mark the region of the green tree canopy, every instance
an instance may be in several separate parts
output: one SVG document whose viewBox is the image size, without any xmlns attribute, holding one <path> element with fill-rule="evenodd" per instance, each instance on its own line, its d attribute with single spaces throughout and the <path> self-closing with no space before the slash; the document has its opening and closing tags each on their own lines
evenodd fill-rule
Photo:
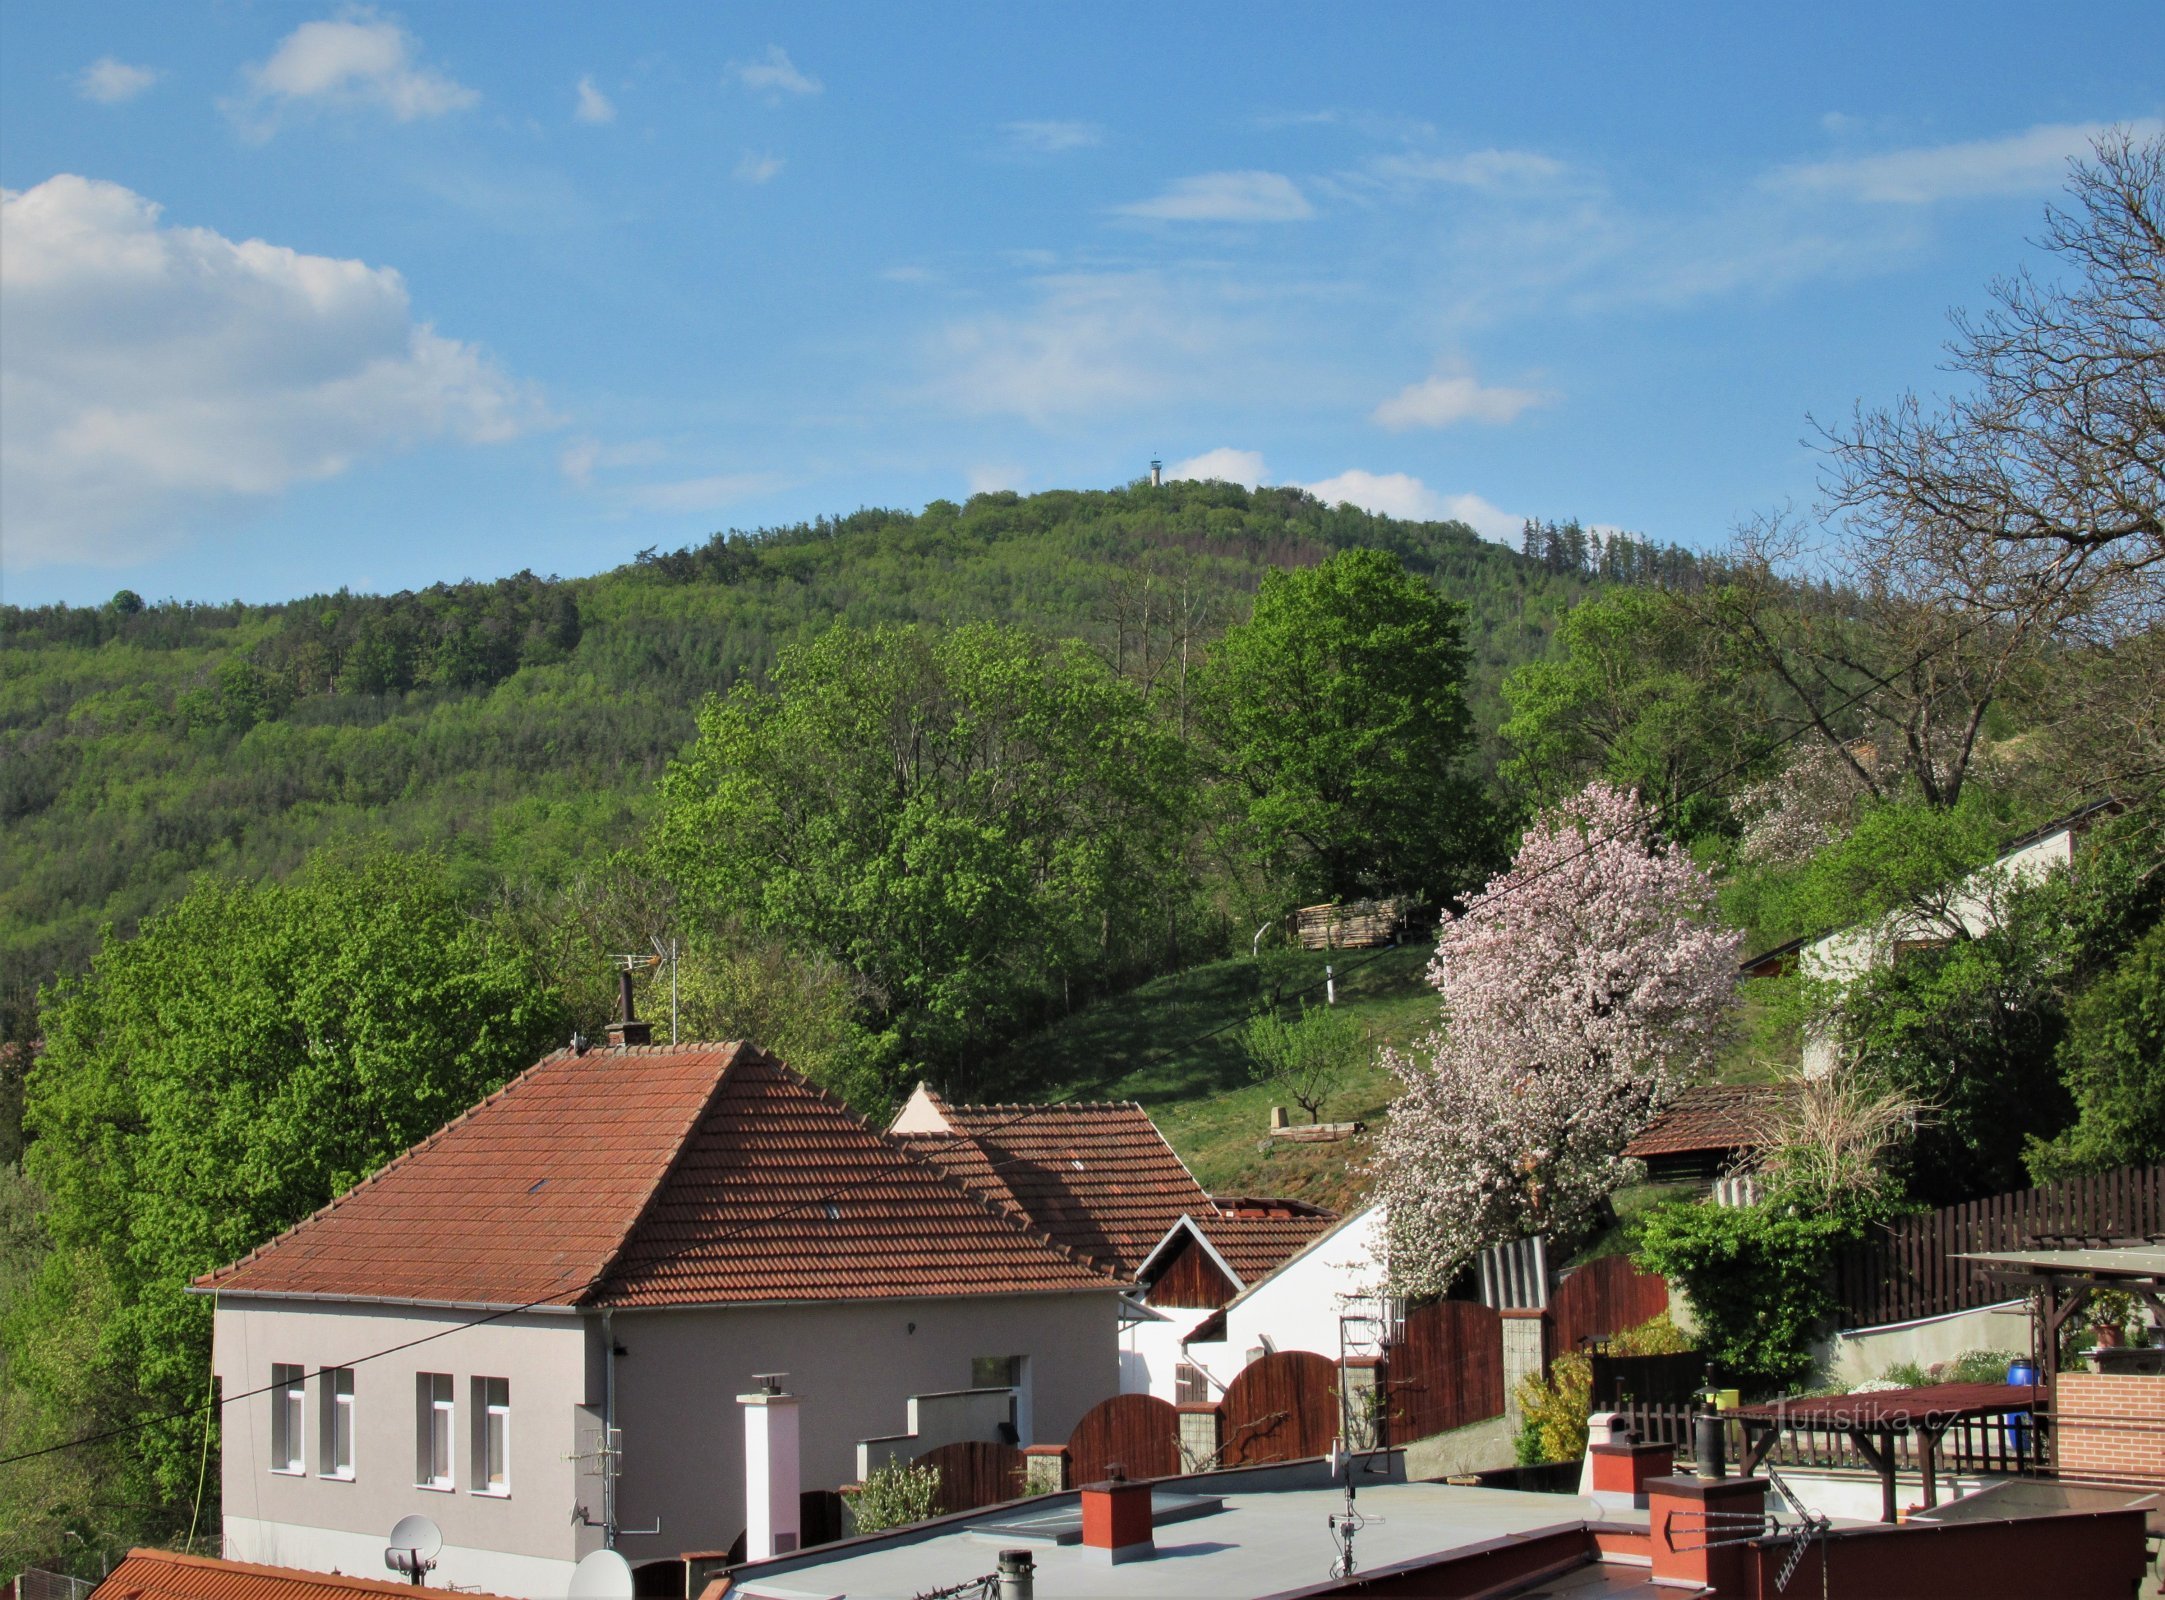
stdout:
<svg viewBox="0 0 2165 1600">
<path fill-rule="evenodd" d="M 1502 773 L 1541 806 L 1556 804 L 1597 777 L 1638 792 L 1673 832 L 1688 836 L 1724 827 L 1728 820 L 1723 799 L 1705 791 L 1749 756 L 1754 725 L 1754 683 L 1735 649 L 1704 629 L 1664 592 L 1621 588 L 1581 602 L 1559 624 L 1549 657 L 1522 665 L 1505 679 L 1502 691 L 1512 713 L 1499 732 L 1513 752 Z"/>
<path fill-rule="evenodd" d="M 1440 898 L 1463 886 L 1484 855 L 1488 832 L 1476 788 L 1460 774 L 1472 737 L 1463 691 L 1467 667 L 1461 609 L 1385 551 L 1354 548 L 1311 568 L 1266 573 L 1250 620 L 1229 630 L 1208 661 L 1198 698 L 1203 723 L 1234 789 L 1247 847 L 1299 894 L 1350 896 L 1412 892 Z"/>
<path fill-rule="evenodd" d="M 1018 630 L 980 623 L 949 631 L 841 626 L 781 656 L 771 690 L 746 684 L 702 710 L 697 741 L 664 777 L 653 858 L 697 916 L 736 918 L 850 965 L 877 989 L 902 1063 L 954 1068 L 1063 988 L 1173 956 L 1187 929 L 1191 874 L 1177 863 L 1192 810 L 1182 749 L 1154 724 L 1143 698 L 1079 645 L 1050 646 Z"/>
<path fill-rule="evenodd" d="M 47 999 L 48 1049 L 29 1077 L 27 1170 L 50 1198 L 45 1222 L 54 1246 L 31 1293 L 5 1320 L 9 1378 L 58 1405 L 88 1405 L 99 1423 L 202 1404 L 209 1351 L 209 1304 L 185 1293 L 189 1281 L 299 1220 L 488 1093 L 563 1037 L 563 1010 L 510 941 L 467 914 L 438 859 L 424 855 L 324 863 L 287 885 L 206 881 L 127 941 L 108 936 L 88 975 Z M 121 1502 L 181 1506 L 195 1487 L 199 1426 L 156 1427 L 111 1449 Z M 87 1345 L 95 1352 L 87 1389 L 79 1357 L 51 1358 Z M 88 1320 L 88 1341 L 69 1331 Z"/>
<path fill-rule="evenodd" d="M 2063 1079 L 2077 1107 L 2078 1120 L 2055 1140 L 2033 1138 L 2027 1160 L 2038 1181 L 2165 1160 L 2165 922 L 2154 927 L 2113 968 L 2076 998 L 2069 1009 L 2067 1033 L 2057 1052 Z"/>
</svg>

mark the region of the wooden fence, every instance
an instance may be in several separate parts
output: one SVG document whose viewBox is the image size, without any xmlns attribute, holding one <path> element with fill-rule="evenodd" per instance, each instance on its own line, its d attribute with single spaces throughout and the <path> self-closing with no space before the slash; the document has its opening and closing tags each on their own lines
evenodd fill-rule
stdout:
<svg viewBox="0 0 2165 1600">
<path fill-rule="evenodd" d="M 1390 1347 L 1386 1368 L 1388 1437 L 1396 1445 L 1502 1414 L 1505 1407 L 1501 1318 L 1494 1309 L 1470 1302 L 1444 1301 L 1422 1307 L 1406 1315 L 1400 1334 Z"/>
<path fill-rule="evenodd" d="M 1115 1464 L 1129 1480 L 1180 1475 L 1185 1469 L 1180 1452 L 1180 1417 L 1174 1404 L 1146 1394 L 1125 1394 L 1102 1401 L 1083 1416 L 1068 1440 L 1068 1478 L 1075 1485 L 1104 1481 Z"/>
<path fill-rule="evenodd" d="M 1220 1465 L 1234 1466 L 1327 1455 L 1338 1432 L 1340 1419 L 1339 1368 L 1332 1359 L 1307 1351 L 1280 1351 L 1265 1355 L 1242 1370 L 1228 1386 L 1219 1405 Z"/>
<path fill-rule="evenodd" d="M 913 1466 L 939 1469 L 937 1504 L 939 1514 L 951 1515 L 1017 1499 L 1024 1495 L 1026 1460 L 1023 1450 L 1003 1443 L 983 1441 L 962 1441 L 940 1445 L 915 1458 Z"/>
<path fill-rule="evenodd" d="M 2061 1247 L 2118 1238 L 2142 1238 L 2165 1234 L 2165 1165 L 2138 1167 L 1993 1196 L 1898 1220 L 1837 1258 L 1837 1299 L 1850 1326 L 1863 1327 L 1914 1320 L 1983 1306 L 2012 1297 L 1985 1265 L 1957 1258 L 1963 1253 Z"/>
<path fill-rule="evenodd" d="M 1578 1351 L 1585 1343 L 1638 1326 L 1667 1310 L 1669 1302 L 1668 1284 L 1660 1275 L 1639 1271 L 1626 1255 L 1600 1257 L 1565 1275 L 1550 1299 L 1548 1314 L 1552 1325 L 1551 1348 L 1557 1356 Z"/>
<path fill-rule="evenodd" d="M 2018 1474 L 2036 1470 L 2049 1457 L 2044 1432 L 2033 1419 L 1961 1418 L 1947 1429 L 1938 1448 L 1938 1469 L 1944 1472 Z M 1766 1459 L 1777 1468 L 1874 1470 L 1845 1431 L 1784 1423 Z M 1644 1442 L 1671 1444 L 1682 1470 L 1694 1454 L 1697 1406 L 1635 1403 L 1616 1408 L 1634 1436 Z M 1901 1470 L 1915 1470 L 1919 1465 L 1915 1435 L 1906 1432 L 1895 1437 L 1895 1460 Z M 1732 1473 L 1746 1444 L 1742 1424 L 1733 1420 L 1725 1424 L 1725 1452 Z"/>
<path fill-rule="evenodd" d="M 1689 1407 L 1695 1393 L 1704 1387 L 1707 1359 L 1697 1351 L 1661 1355 L 1613 1356 L 1596 1350 L 1591 1353 L 1591 1403 L 1595 1410 L 1612 1410 L 1630 1403 Z"/>
</svg>

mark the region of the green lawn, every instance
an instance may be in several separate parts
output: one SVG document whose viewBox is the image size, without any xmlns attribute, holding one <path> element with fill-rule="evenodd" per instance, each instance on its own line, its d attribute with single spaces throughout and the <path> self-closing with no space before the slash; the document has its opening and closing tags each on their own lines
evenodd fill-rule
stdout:
<svg viewBox="0 0 2165 1600">
<path fill-rule="evenodd" d="M 1238 958 L 1191 969 L 1098 1003 L 1023 1042 L 993 1070 L 1001 1093 L 1012 1097 L 1135 1100 L 1143 1105 L 1205 1186 L 1218 1193 L 1272 1193 L 1343 1207 L 1365 1189 L 1366 1138 L 1315 1146 L 1267 1139 L 1270 1106 L 1286 1102 L 1282 1090 L 1252 1081 L 1238 1034 L 1256 1005 L 1255 964 Z M 1300 981 L 1313 986 L 1307 1003 L 1321 1004 L 1325 965 L 1339 973 L 1338 1000 L 1368 1031 L 1375 1049 L 1410 1043 L 1434 1024 L 1438 1001 L 1422 976 L 1432 951 L 1424 940 L 1391 949 L 1302 955 Z M 1395 1091 L 1389 1071 L 1377 1064 L 1363 1069 L 1324 1108 L 1325 1120 L 1377 1122 Z"/>
</svg>

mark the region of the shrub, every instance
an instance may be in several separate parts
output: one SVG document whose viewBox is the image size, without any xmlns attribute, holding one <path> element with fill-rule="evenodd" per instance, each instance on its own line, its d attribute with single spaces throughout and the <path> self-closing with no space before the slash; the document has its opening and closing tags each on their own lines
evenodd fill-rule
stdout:
<svg viewBox="0 0 2165 1600">
<path fill-rule="evenodd" d="M 936 1514 L 940 1477 L 939 1468 L 892 1462 L 870 1474 L 860 1488 L 844 1491 L 857 1534 L 869 1534 L 924 1520 Z"/>
<path fill-rule="evenodd" d="M 1584 1455 L 1588 1439 L 1588 1423 L 1591 1407 L 1591 1363 L 1586 1356 L 1573 1352 L 1554 1359 L 1547 1379 L 1532 1373 L 1520 1381 L 1515 1395 L 1523 1417 L 1519 1455 L 1521 1464 L 1567 1461 Z M 1532 1438 L 1535 1454 L 1527 1460 L 1527 1438 Z"/>
<path fill-rule="evenodd" d="M 1701 1329 L 1700 1346 L 1715 1366 L 1751 1389 L 1777 1390 L 1803 1379 L 1812 1368 L 1811 1340 L 1817 1325 L 1835 1309 L 1829 1280 L 1835 1252 L 1862 1236 L 1868 1215 L 1860 1211 L 1799 1211 L 1771 1202 L 1740 1209 L 1686 1202 L 1659 1207 L 1642 1224 L 1639 1263 L 1683 1286 Z"/>
</svg>

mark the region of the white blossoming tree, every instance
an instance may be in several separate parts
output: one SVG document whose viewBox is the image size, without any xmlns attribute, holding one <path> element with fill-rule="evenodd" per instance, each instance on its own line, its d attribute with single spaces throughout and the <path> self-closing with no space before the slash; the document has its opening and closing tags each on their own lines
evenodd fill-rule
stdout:
<svg viewBox="0 0 2165 1600">
<path fill-rule="evenodd" d="M 1685 1083 L 1706 1070 L 1725 1033 L 1735 998 L 1738 936 L 1718 924 L 1711 880 L 1681 848 L 1657 838 L 1637 795 L 1597 782 L 1531 826 L 1510 868 L 1443 925 L 1429 977 L 1443 999 L 1441 1026 L 1410 1053 L 1386 1058 L 1405 1085 L 1377 1148 L 1378 1193 L 1388 1209 L 1390 1276 L 1398 1293 L 1437 1293 L 1480 1247 L 1533 1233 L 1562 1231 L 1581 1221 L 1628 1175 L 1622 1149 Z"/>
</svg>

